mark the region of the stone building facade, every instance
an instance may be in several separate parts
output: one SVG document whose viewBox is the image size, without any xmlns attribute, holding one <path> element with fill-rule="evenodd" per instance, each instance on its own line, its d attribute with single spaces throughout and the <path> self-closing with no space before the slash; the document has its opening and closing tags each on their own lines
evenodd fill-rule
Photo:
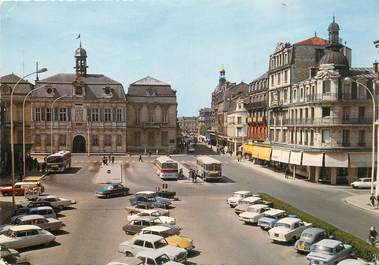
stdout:
<svg viewBox="0 0 379 265">
<path fill-rule="evenodd" d="M 1 77 L 0 80 L 0 174 L 9 172 L 11 169 L 11 149 L 10 145 L 11 141 L 10 102 L 11 91 L 16 83 L 21 80 L 15 89 L 13 96 L 13 109 L 14 139 L 15 149 L 14 147 L 15 155 L 15 168 L 18 172 L 22 167 L 22 153 L 23 133 L 22 129 L 23 113 L 23 101 L 26 95 L 34 88 L 33 84 L 12 73 Z M 31 115 L 30 101 L 28 99 L 25 103 L 25 135 L 26 151 L 29 152 L 31 145 L 31 133 L 30 129 L 31 121 L 30 119 Z"/>
<path fill-rule="evenodd" d="M 69 150 L 76 153 L 126 153 L 126 98 L 122 84 L 102 74 L 87 74 L 87 51 L 81 47 L 75 51 L 75 73 L 62 73 L 37 81 L 35 90 L 32 94 L 32 125 L 33 153 L 48 153 L 60 150 Z"/>
<path fill-rule="evenodd" d="M 144 151 L 171 153 L 175 151 L 177 142 L 177 104 L 176 91 L 172 89 L 170 84 L 158 80 L 148 76 L 131 84 L 128 89 L 127 96 L 128 120 L 127 126 L 128 128 L 128 135 L 127 139 L 128 151 L 136 152 L 146 152 Z"/>
<path fill-rule="evenodd" d="M 236 154 L 236 152 L 241 150 L 241 147 L 246 139 L 247 135 L 247 124 L 246 122 L 249 115 L 244 105 L 244 101 L 245 95 L 241 93 L 241 95 L 237 94 L 237 95 L 230 99 L 230 102 L 228 107 L 227 118 L 227 123 L 228 151 L 232 153 Z"/>
<path fill-rule="evenodd" d="M 206 107 L 199 110 L 199 115 L 197 121 L 198 119 L 198 125 L 199 129 L 203 127 L 208 130 L 214 127 L 214 120 L 212 117 L 212 109 Z"/>
<path fill-rule="evenodd" d="M 178 123 L 181 130 L 186 133 L 197 133 L 199 128 L 198 125 L 198 118 L 194 116 L 192 117 L 178 117 Z"/>
</svg>

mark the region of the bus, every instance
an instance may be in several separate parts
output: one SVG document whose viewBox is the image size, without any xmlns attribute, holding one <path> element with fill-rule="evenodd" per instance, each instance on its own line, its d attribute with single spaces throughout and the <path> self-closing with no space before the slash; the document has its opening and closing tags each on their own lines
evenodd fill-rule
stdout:
<svg viewBox="0 0 379 265">
<path fill-rule="evenodd" d="M 157 168 L 157 175 L 159 175 L 161 179 L 178 179 L 178 163 L 167 156 L 160 156 L 155 160 L 155 164 Z"/>
<path fill-rule="evenodd" d="M 46 163 L 47 171 L 50 172 L 64 172 L 66 169 L 71 167 L 71 152 L 69 151 L 59 151 L 59 152 L 49 155 L 46 159 Z"/>
<path fill-rule="evenodd" d="M 222 163 L 219 161 L 211 157 L 207 156 L 199 156 L 197 157 L 196 166 L 196 170 L 197 176 L 201 177 L 202 178 L 206 181 L 211 180 L 218 180 L 222 179 Z"/>
</svg>

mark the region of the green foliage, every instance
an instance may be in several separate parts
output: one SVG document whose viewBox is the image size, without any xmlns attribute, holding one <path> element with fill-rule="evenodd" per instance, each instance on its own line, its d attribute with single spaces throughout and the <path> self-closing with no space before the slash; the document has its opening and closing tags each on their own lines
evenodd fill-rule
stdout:
<svg viewBox="0 0 379 265">
<path fill-rule="evenodd" d="M 203 125 L 202 125 L 199 130 L 199 134 L 204 136 L 206 131 L 206 127 Z"/>
<path fill-rule="evenodd" d="M 313 226 L 324 229 L 331 235 L 335 238 L 347 244 L 352 245 L 353 249 L 353 256 L 362 258 L 366 260 L 373 260 L 374 256 L 379 254 L 379 251 L 376 247 L 372 246 L 365 241 L 339 229 L 332 225 L 322 220 L 296 208 L 276 198 L 262 192 L 261 195 L 262 199 L 273 203 L 273 207 L 287 211 L 287 212 L 295 215 L 299 218 L 306 222 L 312 223 Z"/>
</svg>

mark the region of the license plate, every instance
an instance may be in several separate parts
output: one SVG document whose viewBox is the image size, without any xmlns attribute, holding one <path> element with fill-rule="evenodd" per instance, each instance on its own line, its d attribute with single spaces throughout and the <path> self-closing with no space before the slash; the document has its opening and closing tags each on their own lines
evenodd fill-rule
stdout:
<svg viewBox="0 0 379 265">
<path fill-rule="evenodd" d="M 304 243 L 300 243 L 298 247 L 299 250 L 304 250 Z"/>
</svg>

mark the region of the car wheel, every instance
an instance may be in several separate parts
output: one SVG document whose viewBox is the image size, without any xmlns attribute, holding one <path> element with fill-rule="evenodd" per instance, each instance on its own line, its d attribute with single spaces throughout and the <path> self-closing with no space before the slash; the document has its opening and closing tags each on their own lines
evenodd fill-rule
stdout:
<svg viewBox="0 0 379 265">
<path fill-rule="evenodd" d="M 125 251 L 125 256 L 128 257 L 133 257 L 133 254 L 132 253 L 127 251 L 126 253 Z"/>
</svg>

